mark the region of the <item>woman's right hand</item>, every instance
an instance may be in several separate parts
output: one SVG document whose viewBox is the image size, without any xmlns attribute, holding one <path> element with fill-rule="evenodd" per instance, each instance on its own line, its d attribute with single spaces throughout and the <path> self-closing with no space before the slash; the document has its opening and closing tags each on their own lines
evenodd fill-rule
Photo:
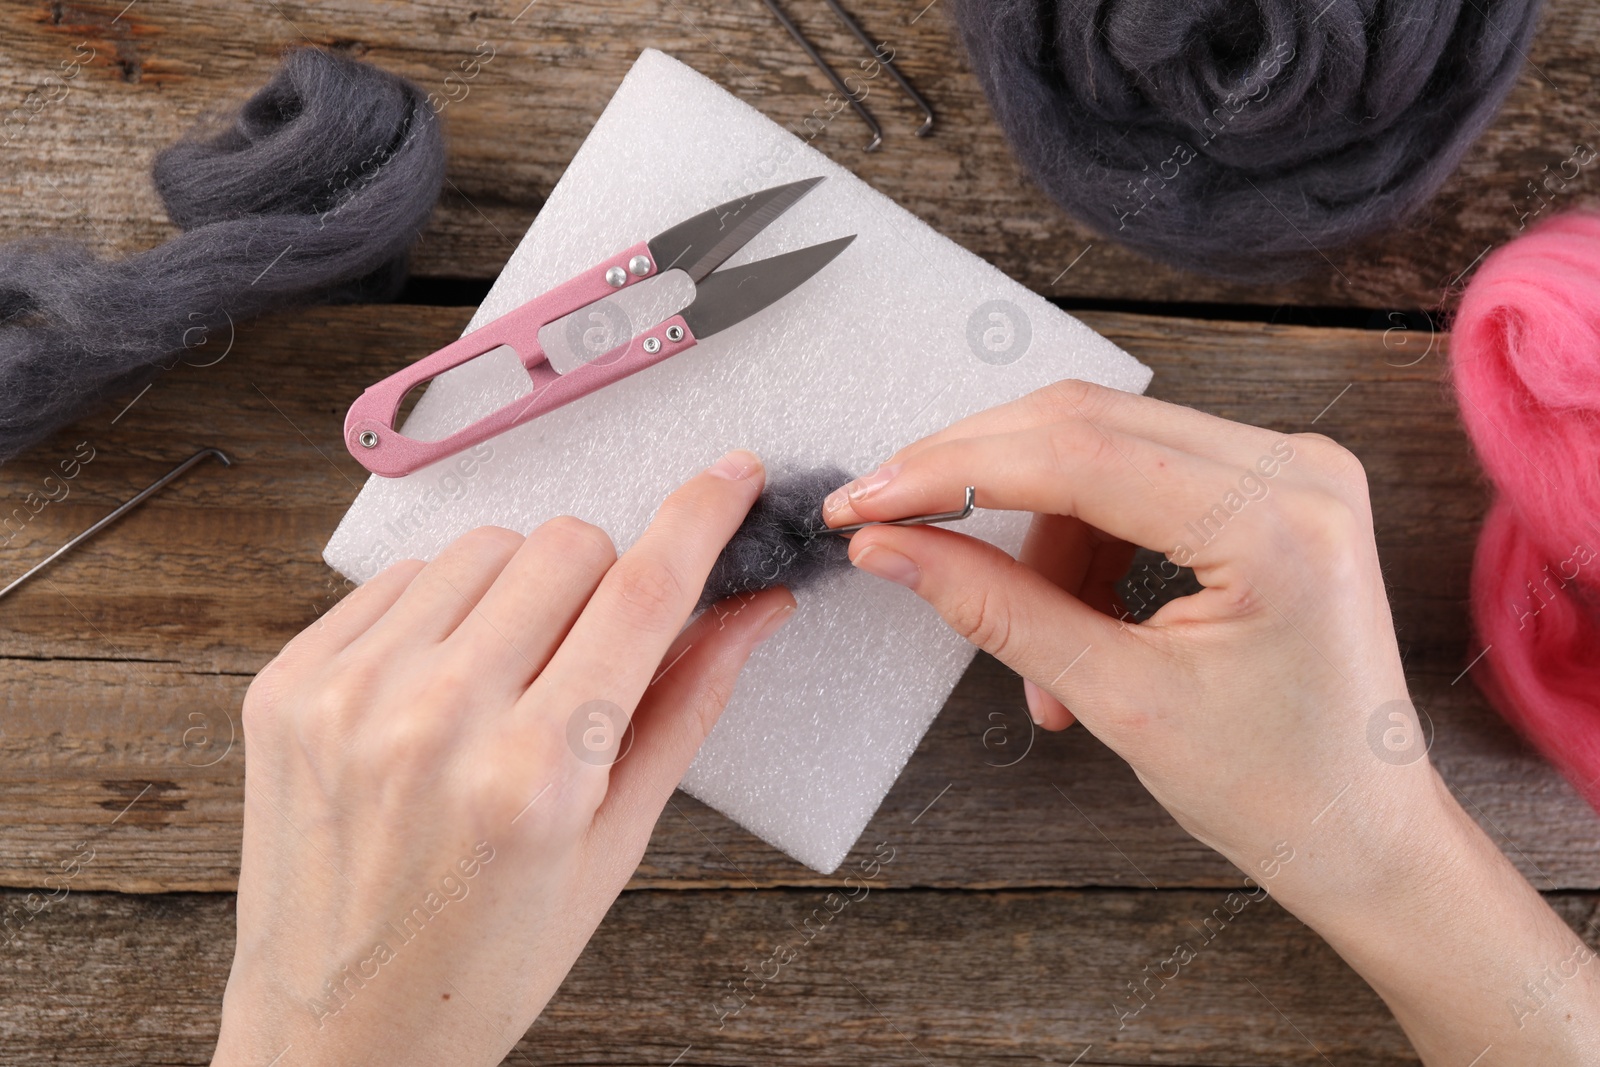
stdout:
<svg viewBox="0 0 1600 1067">
<path fill-rule="evenodd" d="M 1127 761 L 1157 800 L 1196 838 L 1215 848 L 1325 936 L 1385 997 L 1428 1061 L 1565 1063 L 1600 1035 L 1600 967 L 1577 968 L 1563 980 L 1564 1010 L 1507 1012 L 1526 980 L 1570 965 L 1582 946 L 1458 806 L 1433 769 L 1407 689 L 1377 555 L 1363 469 L 1352 454 L 1325 437 L 1246 426 L 1141 396 L 1067 380 L 972 417 L 908 447 L 829 498 L 823 513 L 832 526 L 950 509 L 975 485 L 978 506 L 1034 512 L 1034 524 L 1019 561 L 981 540 L 936 527 L 872 526 L 851 536 L 855 566 L 907 586 L 931 603 L 955 630 L 1023 675 L 1036 716 L 1059 728 L 1075 717 Z M 1143 624 L 1116 610 L 1112 588 L 1132 544 L 1163 552 L 1172 563 L 1193 567 L 1203 591 L 1168 602 Z"/>
<path fill-rule="evenodd" d="M 1276 433 L 1088 383 L 1063 381 L 1007 406 L 980 413 L 903 450 L 877 471 L 832 495 L 824 513 L 832 525 L 949 509 L 968 485 L 977 486 L 977 506 L 1035 512 L 1037 518 L 1020 562 L 977 539 L 936 527 L 872 527 L 853 536 L 850 556 L 858 567 L 914 586 L 962 635 L 1016 669 L 1035 691 L 1031 701 L 1047 725 L 1066 725 L 1071 712 L 1132 765 L 1151 792 L 1191 834 L 1257 875 L 1282 844 L 1305 847 L 1352 793 L 1391 820 L 1428 807 L 1437 784 L 1423 753 L 1389 614 L 1361 465 L 1326 437 Z M 1126 566 L 1129 544 L 1165 552 L 1172 563 L 1145 578 L 1148 586 L 1177 576 L 1176 565 L 1192 566 L 1205 590 L 1167 604 L 1142 625 L 1112 608 L 1110 585 Z M 1395 759 L 1374 752 L 1368 735 L 1374 718 L 1418 744 Z"/>
</svg>

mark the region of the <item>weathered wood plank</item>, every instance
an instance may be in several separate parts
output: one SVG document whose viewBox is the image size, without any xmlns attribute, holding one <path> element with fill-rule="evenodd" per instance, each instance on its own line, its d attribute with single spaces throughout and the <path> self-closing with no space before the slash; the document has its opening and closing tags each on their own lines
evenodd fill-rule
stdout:
<svg viewBox="0 0 1600 1067">
<path fill-rule="evenodd" d="M 0 558 L 22 562 L 80 529 L 190 450 L 215 443 L 240 457 L 232 471 L 204 465 L 118 528 L 114 543 L 163 575 L 161 581 L 130 586 L 120 557 L 91 548 L 70 563 L 79 590 L 104 598 L 105 621 L 118 624 L 125 608 L 141 619 L 223 631 L 202 644 L 210 670 L 250 671 L 336 593 L 320 562 L 321 547 L 366 475 L 341 445 L 340 430 L 346 405 L 367 384 L 456 335 L 471 313 L 467 309 L 335 308 L 241 327 L 237 339 L 216 337 L 218 352 L 234 347 L 212 366 L 181 365 L 123 411 L 115 403 L 0 471 L 1 519 L 16 531 Z M 1415 657 L 1460 656 L 1466 631 L 1460 613 L 1472 543 L 1484 502 L 1472 459 L 1440 380 L 1444 338 L 1084 312 L 1082 317 L 1157 371 L 1151 394 L 1287 432 L 1315 429 L 1338 437 L 1363 456 L 1368 468 L 1385 559 L 1391 565 L 1401 632 Z M 59 603 L 49 654 L 106 656 L 104 637 Z M 235 604 L 244 586 L 257 591 L 293 588 L 295 596 L 267 598 L 248 620 L 213 615 L 216 597 Z M 153 655 L 165 637 L 160 631 L 129 630 L 117 636 L 123 655 Z M 80 442 L 97 451 L 58 501 L 29 516 L 41 498 L 63 493 L 60 466 L 83 452 Z M 181 508 L 190 534 L 174 540 L 161 516 L 164 508 Z M 231 634 L 269 634 L 241 657 Z M 16 594 L 31 609 L 44 607 L 36 588 Z M 184 601 L 183 610 L 156 611 L 163 596 Z M 317 580 L 289 569 L 295 561 L 312 566 Z"/>
<path fill-rule="evenodd" d="M 178 368 L 125 410 L 115 403 L 0 471 L 0 500 L 12 509 L 54 474 L 67 495 L 41 509 L 0 552 L 4 573 L 16 573 L 196 447 L 219 444 L 239 459 L 231 470 L 205 464 L 4 603 L 0 627 L 0 884 L 37 886 L 63 848 L 104 830 L 104 844 L 80 887 L 146 891 L 231 888 L 236 875 L 243 751 L 226 746 L 248 677 L 342 591 L 320 559 L 320 550 L 361 482 L 361 470 L 339 444 L 344 407 L 363 385 L 453 337 L 468 318 L 466 309 L 342 308 L 249 326 L 215 366 Z M 1380 332 L 1317 330 L 1095 314 L 1084 318 L 1157 370 L 1154 394 L 1284 430 L 1316 428 L 1348 442 L 1368 463 L 1384 559 L 1417 698 L 1436 726 L 1435 760 L 1471 810 L 1540 888 L 1600 887 L 1600 823 L 1570 788 L 1512 737 L 1460 672 L 1473 655 L 1463 604 L 1482 492 L 1439 378 L 1438 346 L 1423 360 Z M 905 824 L 939 795 L 895 876 L 896 884 L 950 886 L 1226 885 L 1234 872 L 1180 831 L 1111 754 L 1080 729 L 1041 739 L 1012 767 L 1030 732 L 1014 676 L 980 656 L 890 795 L 868 836 Z M 826 884 L 707 809 L 681 797 L 662 821 L 635 885 Z M 96 456 L 64 483 L 58 465 L 89 440 Z"/>
<path fill-rule="evenodd" d="M 8 885 L 38 886 L 77 841 L 99 834 L 98 859 L 82 876 L 82 887 L 138 891 L 230 889 L 236 882 L 242 795 L 243 748 L 226 749 L 245 677 L 197 676 L 143 663 L 137 676 L 82 661 L 56 661 L 0 688 L 8 704 L 0 744 L 0 878 Z M 867 839 L 908 823 L 932 803 L 917 844 L 894 874 L 897 884 L 942 886 L 1223 885 L 1237 877 L 1232 868 L 1186 836 L 1150 799 L 1124 765 L 1084 731 L 1040 737 L 1016 764 L 1031 735 L 1011 674 L 982 658 L 967 675 L 866 832 Z M 1455 792 L 1520 868 L 1542 888 L 1593 886 L 1600 870 L 1600 842 L 1591 811 L 1537 758 L 1521 748 L 1475 694 L 1440 674 L 1413 680 L 1438 734 L 1433 755 Z M 681 888 L 826 883 L 715 813 L 680 795 L 664 814 L 633 885 Z"/>
<path fill-rule="evenodd" d="M 5 35 L 0 44 L 0 136 L 10 165 L 0 177 L 0 238 L 71 234 L 109 252 L 142 248 L 171 233 L 146 177 L 150 157 L 201 113 L 227 106 L 268 76 L 282 47 L 306 41 L 347 49 L 412 77 L 443 101 L 451 147 L 450 186 L 415 259 L 422 275 L 493 278 L 642 47 L 657 47 L 685 60 L 779 122 L 796 128 L 825 103 L 827 84 L 760 5 L 694 0 L 596 0 L 481 4 L 435 0 L 396 5 L 374 0 L 328 0 L 239 5 L 213 0 L 125 6 L 121 0 L 4 0 Z M 1041 293 L 1082 299 L 1227 302 L 1378 307 L 1426 307 L 1488 247 L 1518 233 L 1520 213 L 1540 207 L 1529 187 L 1595 136 L 1600 10 L 1582 0 L 1554 0 L 1505 110 L 1423 216 L 1350 252 L 1331 252 L 1299 280 L 1264 287 L 1225 283 L 1154 265 L 1071 222 L 1020 176 L 940 9 L 886 0 L 859 0 L 854 9 L 865 25 L 894 48 L 902 67 L 936 104 L 940 123 L 932 138 L 914 139 L 911 107 L 888 86 L 870 87 L 870 102 L 890 132 L 883 152 L 865 156 L 863 127 L 845 110 L 812 143 L 957 241 Z M 862 53 L 819 4 L 795 4 L 793 13 L 837 62 L 849 65 Z M 1596 198 L 1595 178 L 1581 169 L 1547 211 Z"/>
<path fill-rule="evenodd" d="M 865 892 L 853 881 L 855 899 L 824 924 L 826 889 L 623 894 L 547 1010 L 507 1061 L 514 1064 L 740 1065 L 758 1062 L 1009 1065 L 1021 1062 L 1091 1065 L 1398 1065 L 1418 1062 L 1381 1001 L 1313 933 L 1271 901 L 1225 904 L 1231 888 L 1202 891 Z M 26 924 L 0 952 L 0 1034 L 10 1066 L 204 1064 L 208 1061 L 232 950 L 234 901 L 227 894 L 124 896 L 72 892 Z M 1560 915 L 1593 944 L 1597 898 L 1577 893 L 1551 898 Z M 1150 979 L 1142 1008 L 1127 984 L 1145 982 L 1186 941 L 1197 957 L 1168 982 Z M 728 987 L 764 970 L 771 980 L 736 1001 Z M 781 945 L 795 952 L 774 976 L 768 961 Z M 21 906 L 22 893 L 0 893 L 0 908 Z M 796 931 L 815 910 L 811 940 Z"/>
</svg>

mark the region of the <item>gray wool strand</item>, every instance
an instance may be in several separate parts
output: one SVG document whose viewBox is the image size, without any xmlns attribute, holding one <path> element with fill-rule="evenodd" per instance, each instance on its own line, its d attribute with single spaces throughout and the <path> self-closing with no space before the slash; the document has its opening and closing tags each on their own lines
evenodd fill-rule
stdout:
<svg viewBox="0 0 1600 1067">
<path fill-rule="evenodd" d="M 842 468 L 826 467 L 780 474 L 772 478 L 714 564 L 697 606 L 702 609 L 717 601 L 782 584 L 793 590 L 804 586 L 829 572 L 848 565 L 848 538 L 827 531 L 820 509 L 826 495 L 852 479 Z"/>
<path fill-rule="evenodd" d="M 953 14 L 972 65 L 1017 157 L 1036 182 L 1067 212 L 1097 231 L 1175 266 L 1248 280 L 1266 280 L 1320 261 L 1320 253 L 1390 228 L 1431 198 L 1493 116 L 1518 75 L 1538 18 L 1539 0 L 1249 0 L 957 0 Z"/>
<path fill-rule="evenodd" d="M 310 47 L 291 50 L 270 82 L 226 120 L 215 120 L 156 156 L 153 181 L 171 220 L 184 231 L 160 246 L 108 263 L 66 240 L 23 241 L 0 246 L 0 460 L 11 457 L 105 399 L 149 379 L 187 354 L 193 363 L 212 358 L 236 322 L 263 313 L 316 303 L 392 300 L 405 279 L 406 255 L 436 203 L 444 176 L 444 147 L 437 117 L 420 89 L 402 78 L 339 54 Z"/>
</svg>

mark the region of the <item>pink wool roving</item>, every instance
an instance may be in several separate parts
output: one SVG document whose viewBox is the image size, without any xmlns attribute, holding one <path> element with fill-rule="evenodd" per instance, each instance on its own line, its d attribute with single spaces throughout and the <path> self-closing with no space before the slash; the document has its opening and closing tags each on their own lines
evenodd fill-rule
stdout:
<svg viewBox="0 0 1600 1067">
<path fill-rule="evenodd" d="M 1471 602 L 1479 636 L 1487 651 L 1472 672 L 1503 716 L 1561 769 L 1593 807 L 1600 809 L 1600 214 L 1571 213 L 1552 219 L 1490 255 L 1469 284 L 1453 326 L 1449 350 L 1463 420 L 1496 494 L 1476 550 Z"/>
</svg>

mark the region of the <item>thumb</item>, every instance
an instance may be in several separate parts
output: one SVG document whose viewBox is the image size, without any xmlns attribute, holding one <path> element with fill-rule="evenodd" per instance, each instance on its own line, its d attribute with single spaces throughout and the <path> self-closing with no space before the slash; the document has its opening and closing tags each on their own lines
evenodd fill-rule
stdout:
<svg viewBox="0 0 1600 1067">
<path fill-rule="evenodd" d="M 933 606 L 953 630 L 1071 708 L 1090 727 L 1101 696 L 1144 659 L 1141 632 L 1095 610 L 1036 571 L 987 542 L 942 528 L 880 525 L 853 534 L 849 551 L 851 562 L 860 569 L 906 586 Z"/>
</svg>

